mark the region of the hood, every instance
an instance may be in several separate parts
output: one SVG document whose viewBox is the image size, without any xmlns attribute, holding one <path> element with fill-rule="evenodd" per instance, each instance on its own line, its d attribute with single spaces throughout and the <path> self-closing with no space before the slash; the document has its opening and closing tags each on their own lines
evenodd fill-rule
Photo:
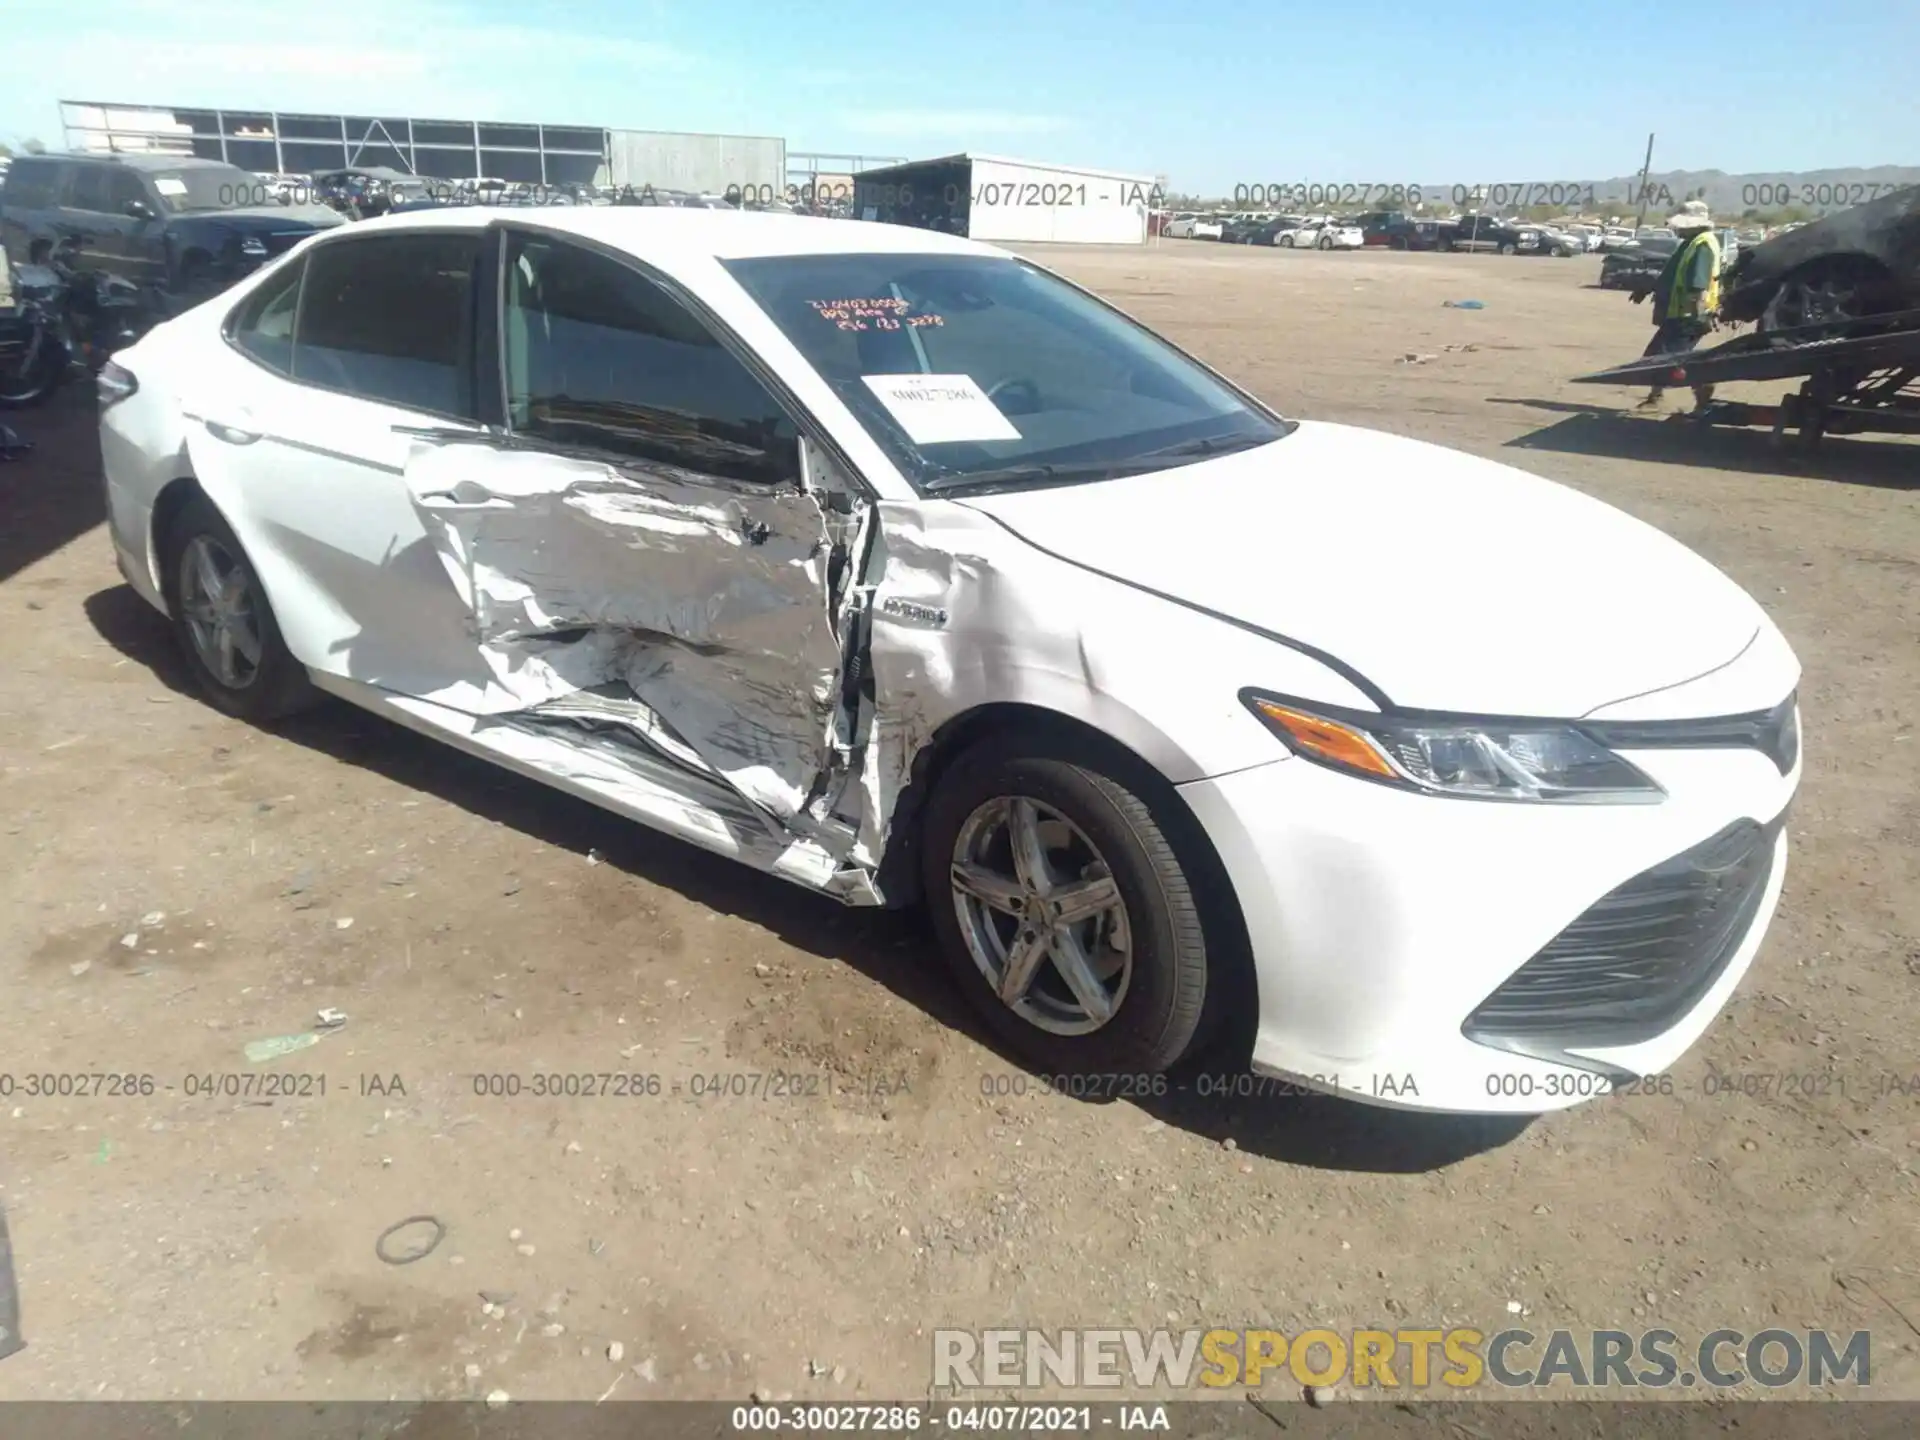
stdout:
<svg viewBox="0 0 1920 1440">
<path fill-rule="evenodd" d="M 1355 669 L 1400 707 L 1573 719 L 1613 702 L 1691 680 L 1735 659 L 1767 621 L 1758 604 L 1708 562 L 1655 528 L 1582 493 L 1505 465 L 1423 442 L 1337 424 L 1302 422 L 1293 434 L 1267 447 L 1171 470 L 1105 482 L 955 499 L 993 517 L 1030 543 L 1060 558 L 1318 649 Z"/>
<path fill-rule="evenodd" d="M 342 215 L 326 206 L 315 204 L 281 205 L 266 205 L 184 213 L 170 218 L 169 228 L 204 227 L 218 228 L 242 234 L 258 234 L 279 231 L 298 231 L 306 233 L 347 223 Z"/>
</svg>

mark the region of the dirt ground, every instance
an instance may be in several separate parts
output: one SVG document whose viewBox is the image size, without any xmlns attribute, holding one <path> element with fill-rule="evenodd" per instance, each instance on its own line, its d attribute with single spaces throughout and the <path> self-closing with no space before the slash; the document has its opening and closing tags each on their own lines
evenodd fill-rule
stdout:
<svg viewBox="0 0 1920 1440">
<path fill-rule="evenodd" d="M 1887 1085 L 1920 1073 L 1920 447 L 1841 438 L 1812 463 L 1772 452 L 1761 434 L 1696 432 L 1625 413 L 1637 394 L 1566 383 L 1642 348 L 1647 312 L 1593 286 L 1599 261 L 1243 250 L 1173 240 L 1145 250 L 1050 251 L 1044 256 L 1294 415 L 1365 424 L 1452 445 L 1576 485 L 1661 526 L 1723 567 L 1773 611 L 1803 658 L 1807 763 L 1782 914 L 1733 1006 L 1678 1068 L 1679 1093 L 1597 1103 L 1527 1125 L 1403 1116 L 1324 1100 L 1094 1102 L 1012 1091 L 1023 1079 L 961 1008 L 912 918 L 853 911 L 662 838 L 337 705 L 268 734 L 229 720 L 194 698 L 163 623 L 119 582 L 106 542 L 87 396 L 13 418 L 40 448 L 0 471 L 0 1065 L 0 1196 L 12 1225 L 30 1348 L 0 1367 L 0 1398 L 409 1397 L 913 1397 L 927 1393 L 933 1326 L 1507 1326 L 1517 1302 L 1531 1327 L 1871 1329 L 1876 1394 L 1920 1397 L 1920 1096 Z M 486 1094 L 487 1078 L 559 1070 L 660 1076 L 660 1093 L 571 1099 Z M 78 1071 L 153 1078 L 149 1095 L 27 1096 L 28 1075 Z M 415 1215 L 437 1216 L 445 1239 L 416 1264 L 383 1264 L 376 1238 Z M 1831 1076 L 1814 1094 L 1704 1094 L 1707 1072 Z M 250 1066 L 247 1042 L 310 1031 L 323 1007 L 348 1017 L 307 1051 Z M 222 1094 L 224 1075 L 324 1076 L 324 1096 Z M 787 1095 L 725 1093 L 771 1071 L 813 1076 Z M 1435 496 L 1433 539 L 1498 517 L 1457 514 Z M 1500 645 L 1499 635 L 1443 635 L 1435 643 Z"/>
</svg>

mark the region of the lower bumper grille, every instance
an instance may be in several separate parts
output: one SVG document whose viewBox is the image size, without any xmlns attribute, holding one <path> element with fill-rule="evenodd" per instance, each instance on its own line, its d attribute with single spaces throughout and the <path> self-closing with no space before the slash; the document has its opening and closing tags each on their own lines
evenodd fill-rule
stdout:
<svg viewBox="0 0 1920 1440">
<path fill-rule="evenodd" d="M 1746 819 L 1622 884 L 1589 908 L 1482 1002 L 1462 1027 L 1465 1038 L 1497 1048 L 1531 1053 L 1576 1047 L 1632 1045 L 1651 1039 L 1678 1023 L 1714 985 L 1750 931 L 1768 886 L 1784 815 L 1764 826 Z"/>
</svg>

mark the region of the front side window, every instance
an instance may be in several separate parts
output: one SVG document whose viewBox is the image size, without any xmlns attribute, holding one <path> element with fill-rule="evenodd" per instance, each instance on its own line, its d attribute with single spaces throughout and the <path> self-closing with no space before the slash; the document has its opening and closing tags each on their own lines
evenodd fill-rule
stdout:
<svg viewBox="0 0 1920 1440">
<path fill-rule="evenodd" d="M 315 247 L 307 257 L 292 358 L 292 379 L 412 410 L 464 419 L 476 419 L 471 365 L 474 274 L 480 238 L 477 234 L 422 234 L 356 236 Z"/>
<path fill-rule="evenodd" d="M 108 207 L 113 213 L 125 215 L 128 205 L 136 202 L 147 203 L 147 195 L 139 177 L 131 171 L 124 169 L 109 170 L 109 186 Z"/>
<path fill-rule="evenodd" d="M 969 255 L 885 253 L 753 258 L 725 262 L 727 269 L 812 364 L 908 477 L 924 490 L 1091 480 L 1163 468 L 1276 441 L 1291 430 L 1166 343 L 1092 297 L 1020 259 Z"/>
<path fill-rule="evenodd" d="M 508 418 L 514 432 L 679 467 L 699 473 L 770 484 L 792 479 L 798 474 L 798 429 L 778 401 L 687 307 L 657 283 L 625 263 L 576 244 L 539 236 L 511 234 L 508 243 L 502 337 Z"/>
<path fill-rule="evenodd" d="M 258 286 L 237 309 L 228 324 L 228 338 L 241 350 L 266 367 L 286 376 L 292 373 L 294 329 L 305 262 L 300 260 L 284 268 Z"/>
</svg>

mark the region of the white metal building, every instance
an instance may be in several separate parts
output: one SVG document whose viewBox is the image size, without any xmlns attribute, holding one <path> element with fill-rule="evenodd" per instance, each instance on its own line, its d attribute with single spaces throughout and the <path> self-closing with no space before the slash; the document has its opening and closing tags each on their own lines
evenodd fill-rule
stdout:
<svg viewBox="0 0 1920 1440">
<path fill-rule="evenodd" d="M 730 188 L 774 196 L 788 180 L 788 152 L 783 138 L 603 129 L 592 127 L 340 114 L 324 115 L 136 105 L 109 102 L 61 101 L 61 116 L 69 150 L 105 152 L 159 152 L 222 160 L 256 172 L 309 173 L 353 167 L 380 167 L 431 178 L 459 179 L 489 176 L 512 182 L 555 185 L 592 183 L 724 193 Z"/>
<path fill-rule="evenodd" d="M 865 218 L 959 232 L 987 242 L 1144 243 L 1148 232 L 1147 210 L 1160 198 L 1154 177 L 982 155 L 963 154 L 862 171 L 856 176 L 855 215 Z"/>
</svg>

